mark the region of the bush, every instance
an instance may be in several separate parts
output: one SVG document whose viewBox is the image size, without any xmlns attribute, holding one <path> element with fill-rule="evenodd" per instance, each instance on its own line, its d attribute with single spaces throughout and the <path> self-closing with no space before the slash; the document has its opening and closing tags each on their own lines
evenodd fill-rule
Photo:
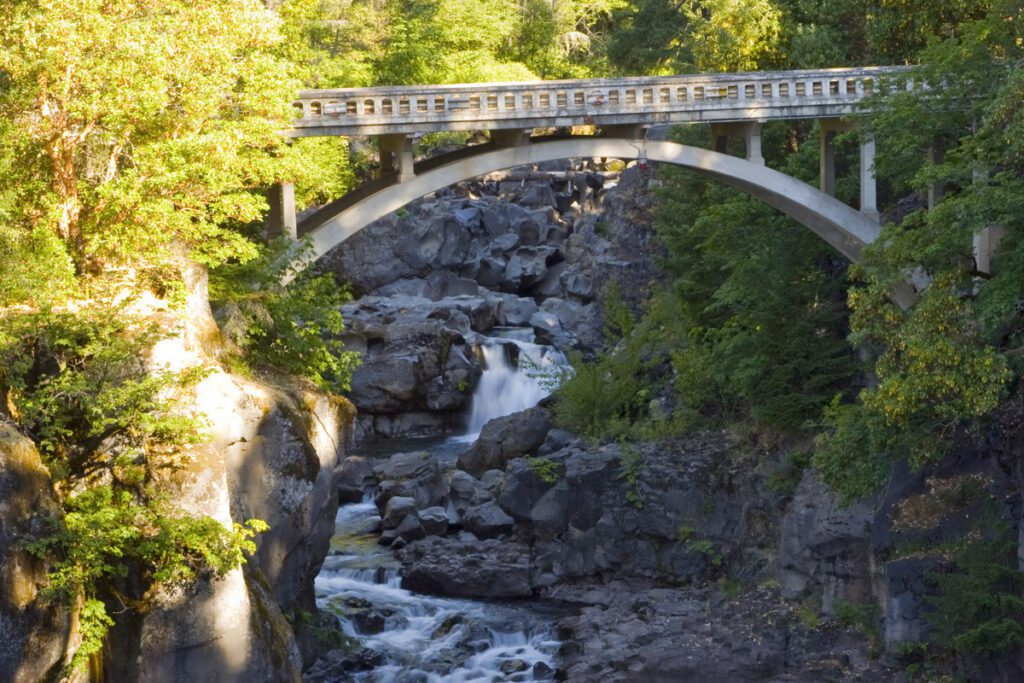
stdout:
<svg viewBox="0 0 1024 683">
<path fill-rule="evenodd" d="M 242 264 L 230 264 L 211 270 L 210 287 L 211 301 L 226 322 L 225 333 L 239 348 L 249 362 L 261 368 L 282 370 L 309 379 L 322 389 L 339 393 L 350 388 L 351 373 L 361 360 L 357 353 L 344 351 L 343 345 L 337 337 L 344 329 L 340 307 L 352 298 L 348 289 L 338 287 L 332 276 L 303 273 L 287 287 L 281 285 L 280 280 L 287 262 L 283 257 L 287 244 L 283 242 L 262 250 L 260 257 Z"/>
</svg>

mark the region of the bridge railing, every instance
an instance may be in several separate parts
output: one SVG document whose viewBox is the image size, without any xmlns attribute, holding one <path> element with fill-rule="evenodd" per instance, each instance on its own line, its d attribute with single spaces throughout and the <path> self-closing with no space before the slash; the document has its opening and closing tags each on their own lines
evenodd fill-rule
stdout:
<svg viewBox="0 0 1024 683">
<path fill-rule="evenodd" d="M 407 132 L 480 128 L 523 128 L 539 125 L 572 125 L 579 122 L 628 122 L 636 119 L 662 121 L 748 119 L 757 115 L 763 118 L 792 118 L 849 113 L 855 105 L 907 71 L 908 67 L 870 67 L 826 70 L 687 75 L 683 76 L 427 86 L 414 86 L 302 91 L 294 104 L 301 114 L 294 124 L 297 134 L 317 134 L 317 128 L 324 128 L 323 134 Z M 908 80 L 902 87 L 913 88 Z"/>
</svg>

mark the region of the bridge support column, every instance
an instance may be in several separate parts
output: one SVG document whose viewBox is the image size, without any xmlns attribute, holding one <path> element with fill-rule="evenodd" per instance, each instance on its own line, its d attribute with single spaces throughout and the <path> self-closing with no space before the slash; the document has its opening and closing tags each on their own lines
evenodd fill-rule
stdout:
<svg viewBox="0 0 1024 683">
<path fill-rule="evenodd" d="M 504 148 L 517 147 L 529 144 L 530 138 L 530 131 L 525 129 L 501 129 L 489 131 L 493 142 L 497 147 Z"/>
<path fill-rule="evenodd" d="M 877 192 L 876 179 L 874 171 L 875 147 L 875 141 L 873 135 L 868 132 L 864 132 L 860 146 L 860 211 L 875 221 L 880 221 L 880 215 L 877 205 Z"/>
<path fill-rule="evenodd" d="M 753 163 L 764 165 L 764 160 L 762 152 L 761 137 L 763 122 L 758 121 L 725 123 L 711 123 L 711 135 L 713 148 L 720 153 L 726 153 L 729 137 L 736 137 L 744 140 L 747 160 Z"/>
<path fill-rule="evenodd" d="M 973 236 L 973 252 L 975 263 L 975 270 L 984 274 L 992 275 L 992 258 L 995 251 L 1006 232 L 1005 226 L 993 225 L 982 229 Z M 977 184 L 988 182 L 988 174 L 982 170 L 974 170 L 973 182 Z"/>
<path fill-rule="evenodd" d="M 394 135 L 390 134 L 379 136 L 380 156 L 380 164 L 381 174 L 392 172 L 396 175 L 398 183 L 406 182 L 414 177 L 413 166 L 414 162 L 411 137 L 401 134 Z"/>
<path fill-rule="evenodd" d="M 297 240 L 297 223 L 293 183 L 286 182 L 278 185 L 271 189 L 268 197 L 270 209 L 266 219 L 266 229 L 268 242 L 284 235 L 293 241 Z"/>
<path fill-rule="evenodd" d="M 599 126 L 604 137 L 628 139 L 632 140 L 645 138 L 645 126 L 638 124 L 615 124 L 611 125 Z"/>
</svg>

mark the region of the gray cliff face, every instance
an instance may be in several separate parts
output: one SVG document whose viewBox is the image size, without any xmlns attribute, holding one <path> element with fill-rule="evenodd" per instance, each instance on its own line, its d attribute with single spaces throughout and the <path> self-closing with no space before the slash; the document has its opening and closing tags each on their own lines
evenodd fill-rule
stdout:
<svg viewBox="0 0 1024 683">
<path fill-rule="evenodd" d="M 36 447 L 0 415 L 0 643 L 0 680 L 21 683 L 55 680 L 63 664 L 67 647 L 72 636 L 72 614 L 63 605 L 39 601 L 39 594 L 46 584 L 47 565 L 29 553 L 23 544 L 34 539 L 44 528 L 44 518 L 61 513 L 48 470 L 43 465 Z"/>
<path fill-rule="evenodd" d="M 271 527 L 257 538 L 257 554 L 243 567 L 216 581 L 202 580 L 184 590 L 166 591 L 157 597 L 155 607 L 144 615 L 121 620 L 113 635 L 105 672 L 108 680 L 166 681 L 199 680 L 238 681 L 300 681 L 304 658 L 315 658 L 312 635 L 292 626 L 305 623 L 302 613 L 316 614 L 313 581 L 327 552 L 338 500 L 336 468 L 351 416 L 351 408 L 345 401 L 305 389 L 282 389 L 214 372 L 196 390 L 196 406 L 209 417 L 213 440 L 195 452 L 194 462 L 167 485 L 176 487 L 181 507 L 194 514 L 209 514 L 227 524 L 257 517 Z"/>
</svg>

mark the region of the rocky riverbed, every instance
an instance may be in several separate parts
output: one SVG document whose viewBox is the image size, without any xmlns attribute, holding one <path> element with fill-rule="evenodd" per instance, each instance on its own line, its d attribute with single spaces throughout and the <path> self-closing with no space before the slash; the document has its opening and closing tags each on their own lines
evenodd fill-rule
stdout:
<svg viewBox="0 0 1024 683">
<path fill-rule="evenodd" d="M 650 176 L 635 168 L 605 176 L 569 168 L 575 183 L 532 169 L 529 182 L 490 178 L 431 196 L 367 229 L 328 256 L 325 266 L 352 283 L 360 298 L 346 307 L 346 342 L 365 353 L 366 362 L 354 377 L 352 398 L 359 410 L 356 453 L 338 468 L 340 498 L 374 517 L 364 531 L 388 564 L 389 588 L 437 615 L 445 610 L 432 600 L 472 600 L 484 614 L 488 604 L 565 605 L 569 611 L 549 618 L 557 649 L 543 653 L 556 677 L 574 681 L 741 681 L 900 680 L 912 649 L 929 638 L 930 573 L 942 568 L 942 559 L 914 549 L 937 542 L 978 512 L 979 496 L 1003 501 L 1010 479 L 999 458 L 1013 446 L 996 438 L 980 454 L 965 443 L 946 463 L 918 473 L 898 472 L 882 496 L 845 507 L 791 452 L 789 443 L 767 450 L 730 433 L 708 433 L 652 444 L 591 444 L 555 426 L 543 400 L 535 407 L 476 421 L 473 439 L 451 441 L 443 453 L 395 444 L 386 455 L 370 453 L 379 440 L 465 432 L 482 392 L 507 399 L 504 385 L 485 390 L 499 362 L 514 377 L 521 345 L 498 342 L 500 328 L 517 325 L 529 339 L 563 353 L 593 354 L 601 348 L 602 307 L 610 282 L 617 282 L 627 304 L 636 307 L 650 294 L 659 249 L 650 226 Z M 314 670 L 322 673 L 350 665 L 368 672 L 395 661 L 357 628 L 345 628 L 362 642 L 321 658 Z M 960 662 L 980 680 L 1016 680 L 1024 664 Z M 545 668 L 508 672 L 490 667 L 493 679 L 526 680 L 548 676 Z M 442 664 L 414 665 L 443 679 Z M 460 655 L 448 670 L 464 672 L 468 659 Z M 974 491 L 972 502 L 955 492 Z"/>
</svg>

